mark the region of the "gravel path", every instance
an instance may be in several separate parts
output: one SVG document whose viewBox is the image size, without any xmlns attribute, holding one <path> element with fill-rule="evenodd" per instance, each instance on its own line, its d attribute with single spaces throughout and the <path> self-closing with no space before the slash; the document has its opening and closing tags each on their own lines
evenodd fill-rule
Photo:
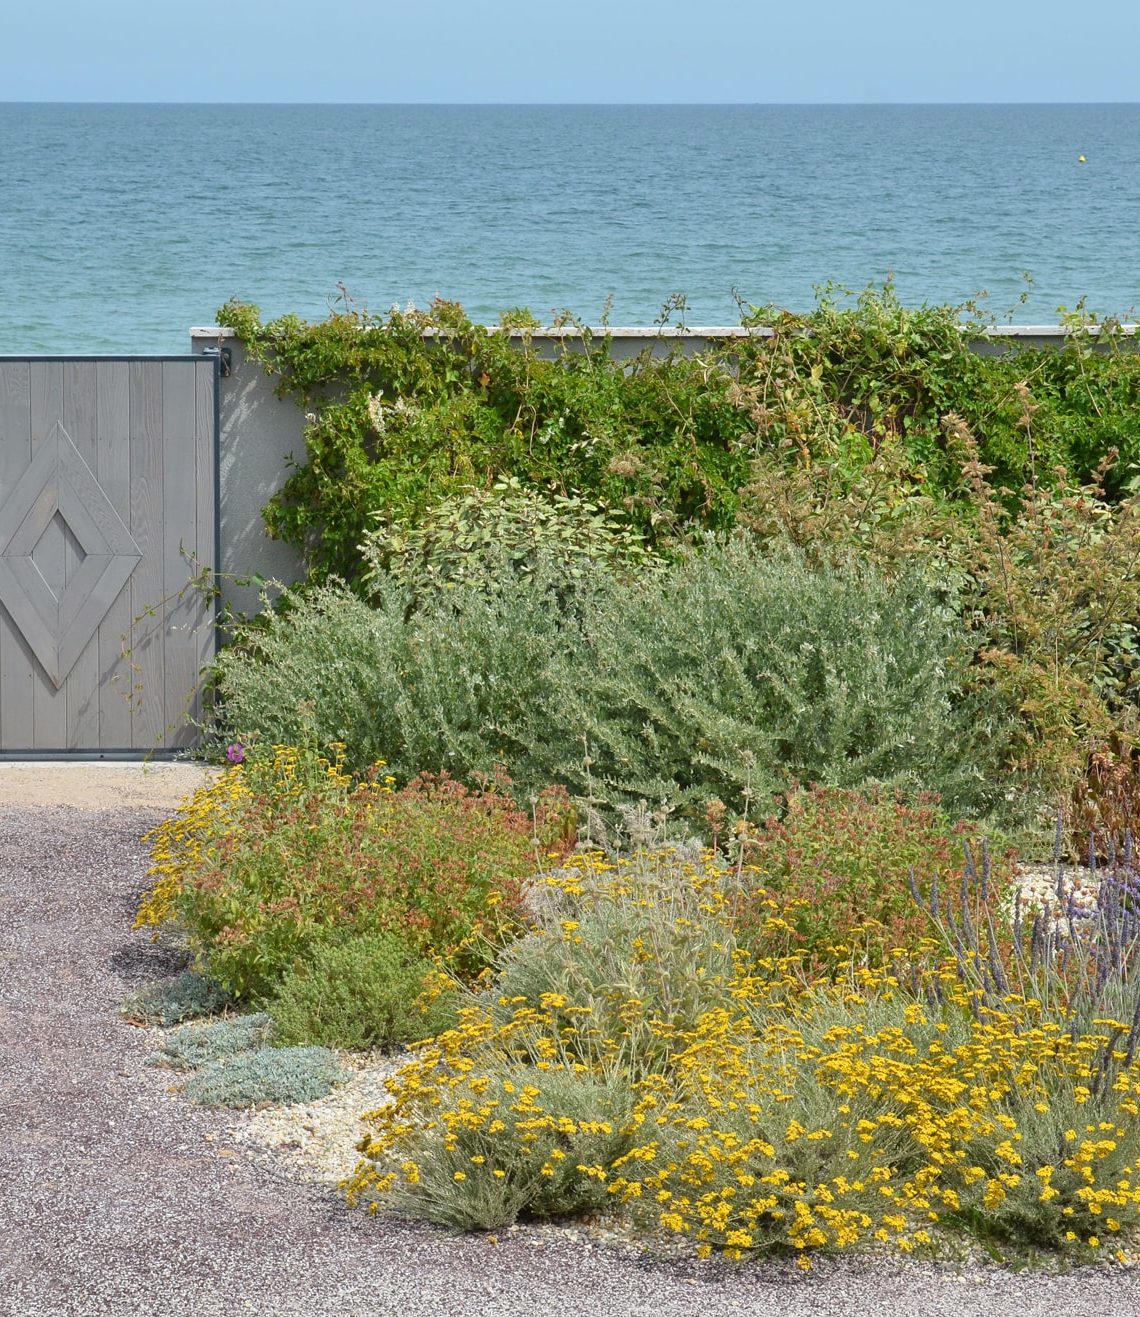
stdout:
<svg viewBox="0 0 1140 1317">
<path fill-rule="evenodd" d="M 52 805 L 5 807 L 0 767 L 0 1313 L 8 1317 L 134 1316 L 211 1317 L 215 1315 L 467 1317 L 579 1314 L 583 1317 L 677 1317 L 682 1314 L 915 1314 L 1066 1313 L 1066 1317 L 1140 1311 L 1140 1273 L 1110 1269 L 1057 1275 L 853 1261 L 823 1264 L 809 1277 L 783 1265 L 744 1268 L 672 1267 L 525 1230 L 464 1238 L 347 1211 L 327 1189 L 278 1175 L 226 1136 L 233 1116 L 194 1109 L 166 1090 L 171 1076 L 142 1064 L 152 1039 L 118 1020 L 116 1004 L 129 989 L 172 968 L 129 923 L 146 864 L 139 834 L 162 815 L 136 806 L 111 812 Z"/>
</svg>

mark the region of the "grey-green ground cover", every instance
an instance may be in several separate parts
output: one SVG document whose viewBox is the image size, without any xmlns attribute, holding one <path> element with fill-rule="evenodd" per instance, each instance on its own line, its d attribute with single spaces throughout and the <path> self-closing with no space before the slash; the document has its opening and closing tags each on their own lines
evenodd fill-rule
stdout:
<svg viewBox="0 0 1140 1317">
<path fill-rule="evenodd" d="M 172 1072 L 145 1065 L 155 1035 L 123 1021 L 117 1007 L 126 993 L 179 967 L 129 926 L 147 860 L 138 836 L 159 815 L 144 810 L 92 813 L 69 807 L 6 809 L 0 799 L 0 1313 L 7 1317 L 284 1315 L 512 1315 L 561 1313 L 668 1317 L 702 1312 L 768 1314 L 988 1314 L 993 1312 L 1099 1314 L 1140 1310 L 1140 1274 L 1109 1269 L 1052 1275 L 863 1260 L 824 1265 L 805 1278 L 785 1264 L 742 1268 L 665 1264 L 623 1255 L 568 1234 L 522 1228 L 493 1240 L 480 1234 L 460 1237 L 346 1210 L 328 1188 L 291 1181 L 230 1145 L 226 1135 L 234 1114 L 197 1108 L 170 1090 Z"/>
</svg>

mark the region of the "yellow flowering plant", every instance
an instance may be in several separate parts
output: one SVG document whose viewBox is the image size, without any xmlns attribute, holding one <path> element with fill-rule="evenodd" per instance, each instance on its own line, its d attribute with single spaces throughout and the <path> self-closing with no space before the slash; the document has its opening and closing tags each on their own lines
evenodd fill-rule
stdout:
<svg viewBox="0 0 1140 1317">
<path fill-rule="evenodd" d="M 491 944 L 519 928 L 520 883 L 534 868 L 535 841 L 559 852 L 565 845 L 565 794 L 544 793 L 531 813 L 523 812 L 495 782 L 473 790 L 445 776 L 422 776 L 398 790 L 379 764 L 361 781 L 345 772 L 339 745 L 325 755 L 310 744 L 248 753 L 151 834 L 154 884 L 140 905 L 136 926 L 181 925 L 212 978 L 238 999 L 266 1000 L 287 973 L 321 944 L 372 934 L 397 934 L 414 952 L 438 956 L 457 972 L 477 973 Z"/>
<path fill-rule="evenodd" d="M 557 1214 L 602 1201 L 640 1228 L 677 1236 L 701 1255 L 792 1252 L 808 1264 L 816 1251 L 865 1247 L 934 1250 L 950 1231 L 964 1231 L 1005 1247 L 1087 1251 L 1140 1226 L 1140 1079 L 1119 1047 L 1119 1022 L 1105 1019 L 1077 1037 L 1038 1001 L 1008 994 L 1000 1012 L 980 1009 L 976 993 L 932 942 L 909 968 L 859 965 L 818 979 L 799 955 L 751 956 L 734 941 L 733 902 L 754 876 L 707 852 L 697 860 L 662 851 L 617 862 L 580 853 L 544 882 L 559 893 L 534 931 L 503 953 L 496 981 L 472 997 L 456 1028 L 427 1043 L 389 1084 L 393 1102 L 368 1116 L 363 1160 L 346 1187 L 351 1200 L 390 1201 L 408 1215 L 487 1228 L 521 1214 Z M 596 1100 L 570 1105 L 559 1081 Z M 1106 1048 L 1115 1061 L 1110 1084 L 1100 1080 Z M 784 921 L 774 902 L 769 915 L 774 935 Z M 558 1195 L 544 1192 L 553 1170 L 559 1177 Z M 582 1138 L 600 1139 L 587 1154 Z"/>
</svg>

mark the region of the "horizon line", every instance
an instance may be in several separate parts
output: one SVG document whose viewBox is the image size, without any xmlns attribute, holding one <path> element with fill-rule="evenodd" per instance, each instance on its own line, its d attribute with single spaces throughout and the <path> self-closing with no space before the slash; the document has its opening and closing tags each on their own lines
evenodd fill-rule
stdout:
<svg viewBox="0 0 1140 1317">
<path fill-rule="evenodd" d="M 0 105 L 21 106 L 182 106 L 243 106 L 276 107 L 322 106 L 348 108 L 759 108 L 849 108 L 986 107 L 1129 106 L 1140 105 L 1140 100 L 932 100 L 910 101 L 837 100 L 783 100 L 761 101 L 711 100 L 674 101 L 613 100 L 551 101 L 530 100 L 514 101 L 445 101 L 423 100 L 391 101 L 300 100 L 140 99 L 29 99 L 0 97 Z"/>
</svg>

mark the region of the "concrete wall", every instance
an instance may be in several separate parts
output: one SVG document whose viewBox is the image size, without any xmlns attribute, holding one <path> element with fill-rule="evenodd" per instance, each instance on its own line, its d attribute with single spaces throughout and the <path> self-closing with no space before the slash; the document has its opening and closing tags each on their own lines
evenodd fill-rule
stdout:
<svg viewBox="0 0 1140 1317">
<path fill-rule="evenodd" d="M 294 401 L 276 397 L 274 380 L 258 364 L 247 361 L 241 345 L 225 327 L 210 326 L 190 329 L 192 353 L 224 349 L 229 353 L 230 373 L 222 377 L 220 452 L 221 511 L 220 540 L 223 600 L 236 611 L 251 612 L 258 608 L 258 587 L 240 585 L 233 578 L 254 574 L 284 582 L 299 580 L 305 568 L 296 549 L 266 536 L 260 511 L 289 475 L 290 464 L 305 462 L 304 415 Z M 627 361 L 648 349 L 654 357 L 680 350 L 694 355 L 727 340 L 750 336 L 770 336 L 770 330 L 735 327 L 696 327 L 684 330 L 673 326 L 662 328 L 625 327 L 592 331 L 599 336 L 610 333 L 612 358 Z M 1065 331 L 1056 325 L 995 326 L 972 342 L 972 349 L 983 354 L 995 354 L 1023 348 L 1056 348 L 1065 345 Z M 563 351 L 581 349 L 582 335 L 576 329 L 539 331 L 530 335 L 541 356 L 553 358 Z M 1140 351 L 1140 339 L 1134 338 L 1135 325 L 1124 326 L 1130 346 Z M 512 331 L 512 337 L 523 338 L 522 331 Z"/>
</svg>

